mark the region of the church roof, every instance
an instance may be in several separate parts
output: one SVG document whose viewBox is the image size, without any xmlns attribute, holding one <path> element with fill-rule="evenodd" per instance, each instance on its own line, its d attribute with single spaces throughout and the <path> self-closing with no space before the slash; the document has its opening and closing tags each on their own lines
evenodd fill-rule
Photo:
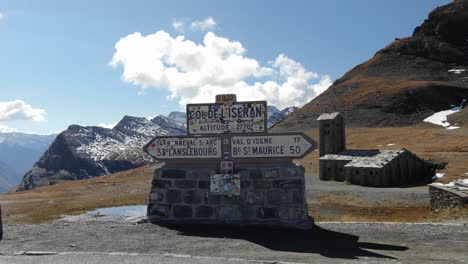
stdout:
<svg viewBox="0 0 468 264">
<path fill-rule="evenodd" d="M 325 120 L 330 120 L 334 119 L 339 116 L 340 116 L 342 115 L 338 112 L 335 112 L 331 113 L 324 113 L 320 115 L 317 119 L 318 121 Z"/>
<path fill-rule="evenodd" d="M 348 150 L 341 152 L 337 154 L 328 154 L 318 159 L 321 160 L 335 160 L 350 161 L 343 167 L 376 168 L 381 168 L 383 167 L 395 158 L 407 151 L 403 149 L 404 150 Z"/>
</svg>

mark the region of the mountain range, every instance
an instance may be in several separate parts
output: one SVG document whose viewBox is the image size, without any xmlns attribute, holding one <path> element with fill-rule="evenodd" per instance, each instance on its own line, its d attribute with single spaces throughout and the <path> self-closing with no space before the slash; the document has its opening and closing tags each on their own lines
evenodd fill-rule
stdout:
<svg viewBox="0 0 468 264">
<path fill-rule="evenodd" d="M 449 4 L 434 9 L 423 23 L 415 28 L 411 37 L 398 38 L 387 46 L 380 50 L 369 60 L 356 66 L 334 82 L 327 90 L 279 123 L 274 126 L 270 131 L 302 131 L 317 127 L 317 117 L 324 112 L 340 112 L 344 115 L 348 125 L 352 127 L 389 127 L 410 126 L 420 124 L 428 117 L 438 112 L 451 109 L 455 106 L 463 106 L 459 112 L 448 117 L 448 121 L 457 126 L 468 126 L 468 108 L 464 107 L 468 101 L 468 82 L 468 1 L 456 0 Z"/>
<path fill-rule="evenodd" d="M 88 179 L 138 167 L 154 162 L 150 156 L 142 152 L 142 147 L 155 136 L 172 135 L 181 135 L 186 134 L 186 115 L 182 112 L 172 112 L 167 117 L 162 115 L 149 119 L 140 117 L 124 116 L 120 122 L 111 129 L 101 127 L 72 125 L 66 130 L 59 134 L 44 154 L 24 176 L 17 190 L 22 191 L 45 185 L 52 185 L 62 181 Z M 273 106 L 268 106 L 268 124 L 272 125 L 293 112 L 297 108 L 291 107 L 280 110 Z"/>
<path fill-rule="evenodd" d="M 12 133 L 0 133 L 0 193 L 10 190 L 20 182 L 22 177 L 44 153 L 54 139 L 56 135 L 42 135 L 19 133 L 14 132 Z"/>
</svg>

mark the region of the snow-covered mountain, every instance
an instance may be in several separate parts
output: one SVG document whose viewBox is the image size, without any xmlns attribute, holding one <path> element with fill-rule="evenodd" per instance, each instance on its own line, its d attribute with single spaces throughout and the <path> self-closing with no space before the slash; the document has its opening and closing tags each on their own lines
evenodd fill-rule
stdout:
<svg viewBox="0 0 468 264">
<path fill-rule="evenodd" d="M 169 119 L 175 120 L 182 123 L 186 123 L 186 113 L 182 112 L 171 112 L 168 116 Z"/>
<path fill-rule="evenodd" d="M 0 133 L 0 193 L 7 191 L 21 182 L 22 177 L 42 155 L 46 151 L 50 144 L 54 139 L 56 135 L 40 135 L 12 132 L 14 133 Z"/>
<path fill-rule="evenodd" d="M 142 147 L 155 136 L 172 135 L 181 135 L 186 133 L 186 117 L 184 112 L 172 112 L 167 117 L 160 115 L 150 120 L 140 117 L 124 116 L 120 122 L 111 129 L 93 126 L 88 127 L 73 125 L 58 135 L 47 151 L 23 178 L 18 190 L 27 190 L 40 186 L 54 184 L 62 181 L 86 179 L 109 174 L 145 165 L 154 161 L 142 151 Z M 289 107 L 279 111 L 275 106 L 268 106 L 268 122 L 269 126 L 281 120 L 297 108 Z"/>
<path fill-rule="evenodd" d="M 289 115 L 298 109 L 298 107 L 291 106 L 291 107 L 284 108 L 284 109 L 280 111 L 279 109 L 274 106 L 268 106 L 268 127 L 270 127 L 277 123 L 281 121 Z"/>
<path fill-rule="evenodd" d="M 26 190 L 45 185 L 49 185 L 68 180 L 77 180 L 91 178 L 141 166 L 151 163 L 152 159 L 142 151 L 142 147 L 155 136 L 184 134 L 186 130 L 185 124 L 167 117 L 159 116 L 151 120 L 139 117 L 124 116 L 120 122 L 111 129 L 93 126 L 87 127 L 76 125 L 69 126 L 67 130 L 60 133 L 43 156 L 37 161 L 29 172 L 23 178 L 18 190 Z"/>
</svg>

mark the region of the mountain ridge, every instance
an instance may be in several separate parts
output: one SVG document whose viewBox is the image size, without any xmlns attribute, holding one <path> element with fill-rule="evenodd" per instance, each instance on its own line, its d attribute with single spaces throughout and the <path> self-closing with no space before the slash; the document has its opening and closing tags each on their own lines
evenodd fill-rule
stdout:
<svg viewBox="0 0 468 264">
<path fill-rule="evenodd" d="M 459 105 L 464 99 L 468 99 L 468 40 L 468 1 L 460 0 L 434 9 L 420 26 L 416 27 L 411 37 L 397 39 L 379 51 L 370 59 L 356 66 L 338 79 L 324 92 L 291 115 L 275 125 L 271 130 L 275 132 L 284 131 L 302 131 L 318 126 L 317 117 L 323 112 L 341 112 L 345 117 L 349 126 L 354 127 L 377 127 L 408 126 L 422 123 L 424 119 L 439 111 L 450 109 L 452 105 Z M 455 115 L 457 125 L 468 126 L 468 120 L 465 108 Z"/>
<path fill-rule="evenodd" d="M 185 112 L 172 112 L 167 116 L 159 115 L 150 119 L 142 117 L 124 116 L 112 129 L 96 126 L 89 126 L 71 125 L 64 131 L 58 135 L 44 154 L 24 176 L 17 190 L 22 191 L 45 185 L 50 185 L 69 180 L 81 180 L 101 176 L 150 164 L 154 162 L 152 158 L 142 151 L 142 147 L 156 136 L 175 135 L 181 135 L 186 134 Z M 285 117 L 295 110 L 295 107 L 290 107 L 276 111 L 270 115 L 272 119 L 268 119 L 268 123 L 275 122 Z"/>
</svg>

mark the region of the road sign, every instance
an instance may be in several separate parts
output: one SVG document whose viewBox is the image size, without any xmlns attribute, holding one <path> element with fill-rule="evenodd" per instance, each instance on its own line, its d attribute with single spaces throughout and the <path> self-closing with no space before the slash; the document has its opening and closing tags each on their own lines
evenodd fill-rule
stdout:
<svg viewBox="0 0 468 264">
<path fill-rule="evenodd" d="M 162 136 L 160 137 L 156 137 L 152 140 L 144 147 L 144 151 L 154 158 L 158 160 L 190 159 L 220 159 L 222 155 L 221 146 L 221 137 L 215 136 Z"/>
<path fill-rule="evenodd" d="M 285 133 L 283 134 L 268 134 L 251 136 L 253 135 L 236 135 L 231 137 L 231 155 L 233 159 L 240 158 L 302 158 L 313 150 L 317 148 L 317 143 L 304 134 L 302 133 Z"/>
<path fill-rule="evenodd" d="M 248 102 L 236 102 L 217 104 L 187 104 L 187 130 L 189 135 L 200 134 L 244 133 L 261 133 L 266 132 L 267 126 L 267 105 L 266 101 L 252 101 Z"/>
<path fill-rule="evenodd" d="M 236 102 L 237 100 L 236 94 L 219 94 L 221 95 L 216 95 L 216 96 L 215 100 L 217 104 L 232 103 Z"/>
</svg>

